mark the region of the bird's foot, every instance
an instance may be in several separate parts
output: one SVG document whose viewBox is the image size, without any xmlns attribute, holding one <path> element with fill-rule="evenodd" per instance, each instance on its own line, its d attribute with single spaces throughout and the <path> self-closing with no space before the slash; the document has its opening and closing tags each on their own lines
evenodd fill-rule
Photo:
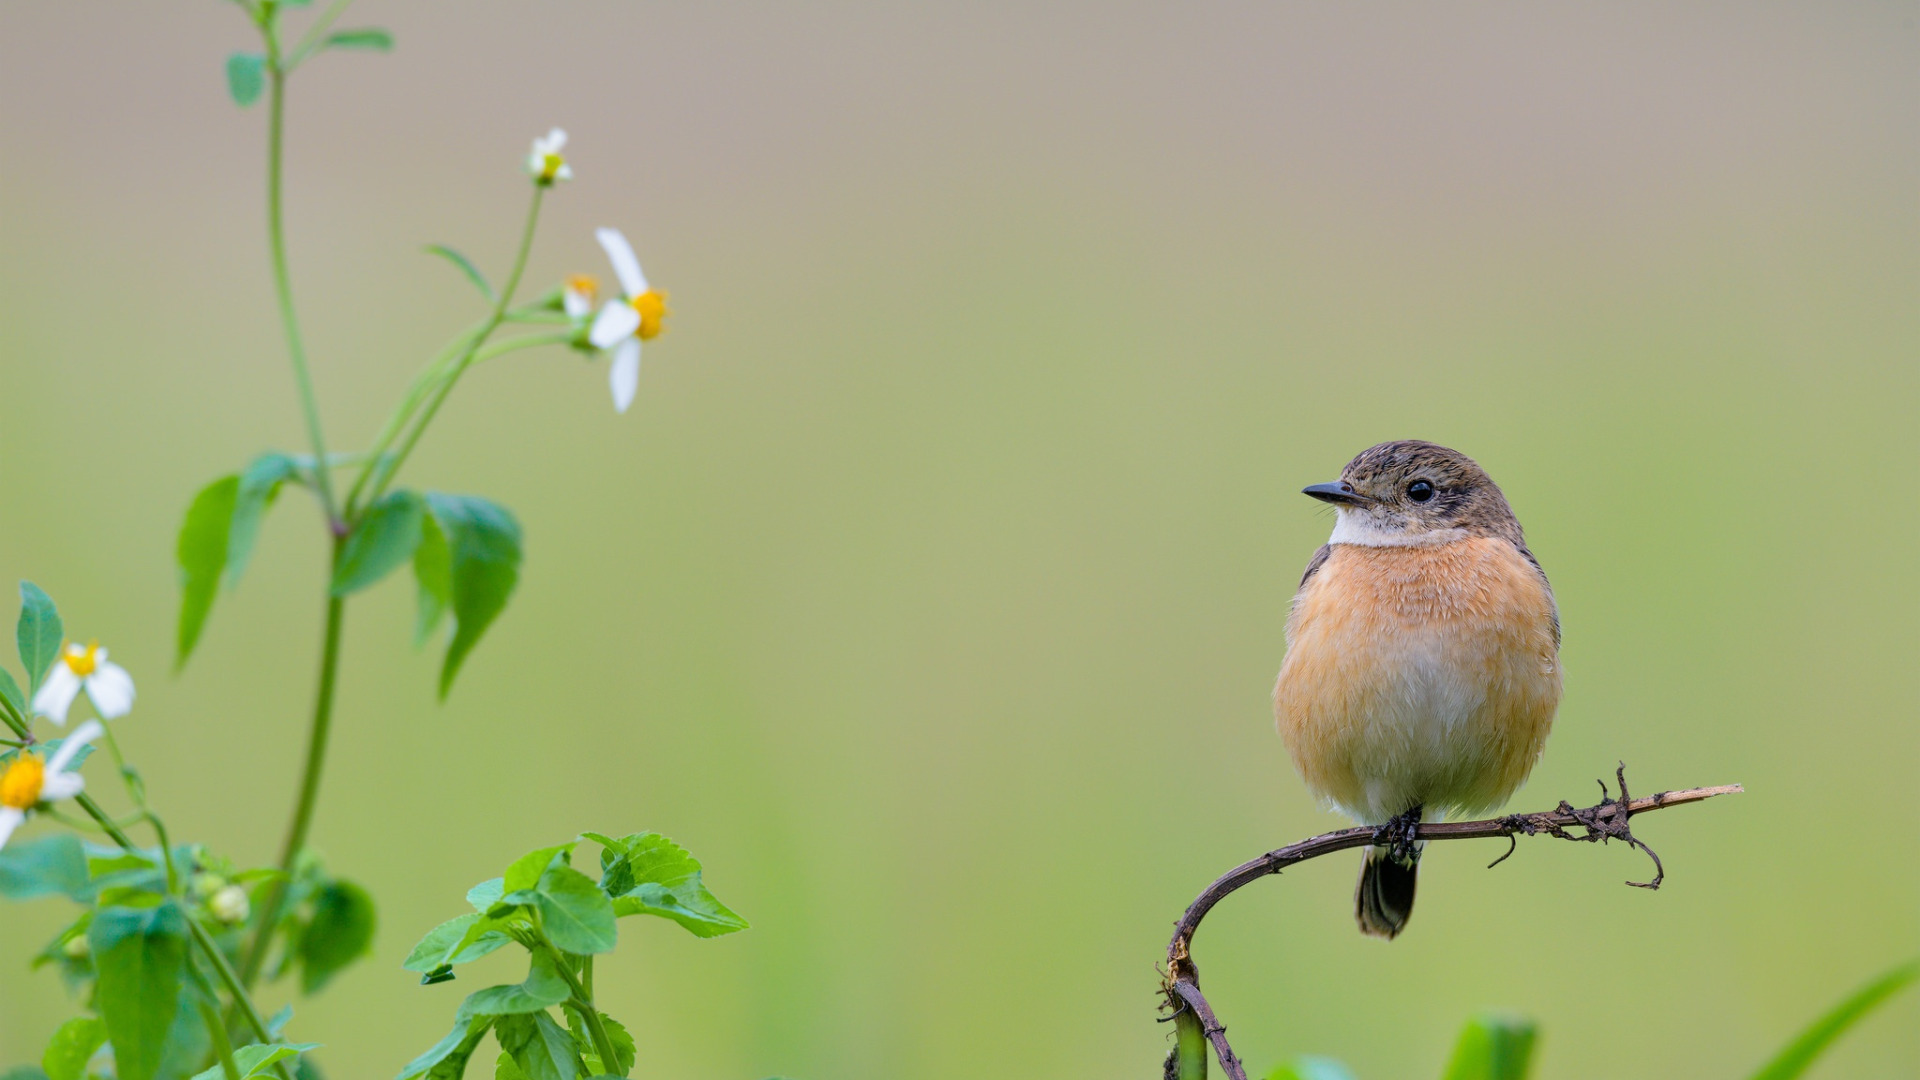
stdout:
<svg viewBox="0 0 1920 1080">
<path fill-rule="evenodd" d="M 1410 865 L 1417 856 L 1417 832 L 1423 813 L 1423 806 L 1416 806 L 1375 827 L 1373 841 L 1375 846 L 1387 848 L 1392 858 L 1403 865 Z"/>
</svg>

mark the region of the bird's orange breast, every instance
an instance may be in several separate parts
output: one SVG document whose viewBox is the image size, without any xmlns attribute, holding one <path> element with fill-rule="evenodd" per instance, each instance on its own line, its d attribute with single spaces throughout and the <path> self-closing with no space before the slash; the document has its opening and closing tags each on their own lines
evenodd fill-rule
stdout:
<svg viewBox="0 0 1920 1080">
<path fill-rule="evenodd" d="M 1545 576 L 1511 542 L 1478 536 L 1429 547 L 1373 547 L 1336 543 L 1323 566 L 1300 588 L 1287 624 L 1288 651 L 1273 695 L 1279 730 L 1309 788 L 1364 822 L 1377 823 L 1419 804 L 1433 811 L 1477 811 L 1499 805 L 1524 781 L 1543 745 L 1561 694 L 1555 607 Z"/>
</svg>

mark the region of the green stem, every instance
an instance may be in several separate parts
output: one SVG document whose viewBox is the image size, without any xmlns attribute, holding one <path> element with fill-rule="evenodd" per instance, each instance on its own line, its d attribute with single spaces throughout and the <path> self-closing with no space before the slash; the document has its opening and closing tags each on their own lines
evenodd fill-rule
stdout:
<svg viewBox="0 0 1920 1080">
<path fill-rule="evenodd" d="M 323 35 L 344 12 L 353 0 L 335 0 L 311 25 L 288 55 L 284 66 L 290 72 L 316 50 Z"/>
<path fill-rule="evenodd" d="M 466 369 L 470 366 L 484 341 L 502 322 L 525 269 L 547 186 L 536 182 L 529 209 L 512 269 L 489 318 L 435 389 L 392 458 L 370 464 L 369 468 L 379 471 L 367 502 L 377 501 L 401 467 Z"/>
<path fill-rule="evenodd" d="M 121 848 L 128 851 L 137 851 L 136 847 L 130 838 L 114 820 L 110 818 L 90 795 L 81 792 L 74 800 L 101 828 Z"/>
<path fill-rule="evenodd" d="M 367 484 L 379 470 L 389 448 L 402 431 L 430 390 L 443 375 L 446 368 L 453 360 L 485 328 L 483 323 L 464 331 L 437 354 L 415 379 L 366 455 L 360 474 L 350 489 L 346 500 L 347 514 L 350 519 L 358 515 L 359 497 Z"/>
<path fill-rule="evenodd" d="M 541 943 L 553 955 L 555 966 L 569 986 L 574 999 L 569 1003 L 579 1012 L 600 1057 L 603 1073 L 625 1076 L 625 1071 L 620 1071 L 616 1053 L 591 993 L 574 974 L 565 955 L 543 938 Z"/>
<path fill-rule="evenodd" d="M 326 758 L 339 665 L 345 598 L 330 595 L 328 599 L 321 666 L 299 798 L 285 838 L 279 863 L 281 875 L 270 884 L 260 909 L 260 919 L 243 964 L 243 985 L 251 986 L 257 979 L 263 966 L 297 857 L 305 847 L 315 809 Z M 330 566 L 337 564 L 345 539 L 336 536 Z"/>
<path fill-rule="evenodd" d="M 270 249 L 278 303 L 301 404 L 316 463 L 328 460 L 319 411 L 295 310 L 286 249 L 283 206 L 283 161 L 285 86 L 287 71 L 281 60 L 277 35 L 271 25 L 263 27 L 270 87 L 268 149 L 268 221 Z M 323 508 L 337 532 L 339 520 L 327 468 L 316 469 L 316 479 Z"/>
<path fill-rule="evenodd" d="M 218 946 L 198 920 L 189 914 L 186 921 L 195 942 L 229 994 L 256 1040 L 261 1043 L 271 1043 L 273 1038 L 266 1024 L 234 970 Z M 294 1080 L 290 1070 L 283 1061 L 275 1067 L 285 1080 Z"/>
<path fill-rule="evenodd" d="M 204 975 L 195 967 L 189 966 L 196 984 L 201 989 L 203 996 L 197 1003 L 202 1020 L 214 1045 L 215 1052 L 225 1080 L 240 1080 L 240 1072 L 233 1058 L 233 1049 L 225 1024 L 213 1002 L 213 992 Z"/>
</svg>

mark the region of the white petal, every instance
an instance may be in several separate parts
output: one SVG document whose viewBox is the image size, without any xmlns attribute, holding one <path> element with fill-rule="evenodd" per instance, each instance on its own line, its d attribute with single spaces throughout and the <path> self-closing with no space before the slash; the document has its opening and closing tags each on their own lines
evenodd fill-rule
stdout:
<svg viewBox="0 0 1920 1080">
<path fill-rule="evenodd" d="M 637 338 L 629 337 L 616 350 L 610 368 L 610 383 L 616 410 L 621 413 L 627 411 L 635 397 L 640 370 L 641 344 Z"/>
<path fill-rule="evenodd" d="M 135 696 L 134 684 L 129 673 L 119 665 L 105 662 L 103 649 L 102 658 L 95 670 L 84 682 L 84 688 L 98 715 L 104 719 L 112 719 L 125 715 L 131 710 Z"/>
<path fill-rule="evenodd" d="M 573 173 L 569 164 L 563 162 L 554 173 L 555 178 L 561 180 L 569 180 L 573 178 Z"/>
<path fill-rule="evenodd" d="M 71 798 L 84 790 L 84 779 L 79 773 L 69 773 L 48 774 L 43 781 L 40 797 L 42 801 L 47 802 Z"/>
<path fill-rule="evenodd" d="M 625 339 L 631 339 L 641 322 L 641 317 L 631 304 L 618 300 L 610 300 L 602 308 L 589 333 L 589 340 L 597 348 L 608 349 Z"/>
<path fill-rule="evenodd" d="M 55 776 L 63 774 L 67 767 L 82 748 L 89 745 L 104 732 L 104 728 L 98 721 L 90 720 L 78 726 L 71 735 L 64 739 L 46 766 L 46 782 L 50 783 Z"/>
<path fill-rule="evenodd" d="M 31 704 L 33 711 L 48 718 L 58 725 L 64 725 L 69 708 L 81 688 L 81 682 L 64 661 L 57 659 L 51 668 L 46 681 L 35 695 Z"/>
<path fill-rule="evenodd" d="M 570 318 L 581 319 L 591 311 L 591 300 L 587 295 L 577 290 L 569 288 L 564 290 L 562 295 L 563 309 Z"/>
<path fill-rule="evenodd" d="M 549 130 L 547 137 L 548 148 L 552 152 L 557 152 L 564 148 L 568 139 L 567 133 L 562 129 L 555 127 Z"/>
<path fill-rule="evenodd" d="M 608 228 L 596 229 L 596 237 L 606 252 L 625 293 L 630 297 L 638 296 L 648 291 L 648 285 L 630 243 L 619 230 Z"/>
<path fill-rule="evenodd" d="M 12 807 L 0 807 L 0 847 L 4 847 L 13 832 L 25 820 L 25 812 Z"/>
</svg>

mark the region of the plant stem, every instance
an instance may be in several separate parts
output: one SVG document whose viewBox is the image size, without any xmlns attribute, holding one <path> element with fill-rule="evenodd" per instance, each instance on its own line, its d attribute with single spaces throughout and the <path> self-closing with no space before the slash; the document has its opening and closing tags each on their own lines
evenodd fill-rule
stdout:
<svg viewBox="0 0 1920 1080">
<path fill-rule="evenodd" d="M 384 492 L 429 425 L 456 383 L 479 351 L 481 344 L 503 320 L 525 269 L 546 189 L 544 185 L 536 183 L 512 269 L 499 295 L 491 315 L 435 389 L 397 451 L 390 460 L 372 462 L 367 468 L 379 471 L 367 502 L 376 501 Z"/>
<path fill-rule="evenodd" d="M 305 846 L 317 802 L 319 787 L 324 772 L 339 665 L 345 598 L 329 594 L 320 671 L 299 798 L 286 835 L 278 867 L 282 874 L 271 883 L 260 908 L 260 920 L 244 960 L 242 984 L 249 987 L 256 981 L 263 966 L 295 862 Z M 330 567 L 337 564 L 345 539 L 336 535 Z"/>
<path fill-rule="evenodd" d="M 213 992 L 204 975 L 190 965 L 196 985 L 200 987 L 204 996 L 197 1004 L 212 1043 L 225 1080 L 240 1080 L 240 1073 L 233 1059 L 231 1040 L 228 1036 L 226 1026 L 213 1002 L 214 998 Z"/>
<path fill-rule="evenodd" d="M 568 984 L 573 997 L 570 1004 L 579 1012 L 600 1057 L 603 1073 L 624 1076 L 626 1072 L 621 1070 L 609 1035 L 592 998 L 592 994 L 573 973 L 566 956 L 542 937 L 542 945 L 552 953 L 556 968 Z M 585 963 L 591 964 L 590 956 Z"/>
<path fill-rule="evenodd" d="M 270 87 L 268 147 L 268 221 L 270 250 L 278 303 L 305 421 L 316 462 L 325 463 L 328 459 L 319 410 L 295 310 L 286 250 L 283 207 L 283 154 L 286 69 L 282 65 L 276 32 L 271 24 L 263 27 Z M 318 492 L 331 526 L 338 532 L 339 520 L 327 468 L 315 469 Z"/>
<path fill-rule="evenodd" d="M 319 46 L 322 36 L 348 7 L 352 0 L 335 0 L 309 27 L 296 45 L 289 53 L 285 62 L 285 69 L 290 71 L 306 59 Z"/>
<path fill-rule="evenodd" d="M 108 816 L 90 795 L 82 793 L 75 797 L 74 801 L 93 818 L 103 831 L 123 849 L 136 852 L 137 848 L 121 827 Z"/>
</svg>

